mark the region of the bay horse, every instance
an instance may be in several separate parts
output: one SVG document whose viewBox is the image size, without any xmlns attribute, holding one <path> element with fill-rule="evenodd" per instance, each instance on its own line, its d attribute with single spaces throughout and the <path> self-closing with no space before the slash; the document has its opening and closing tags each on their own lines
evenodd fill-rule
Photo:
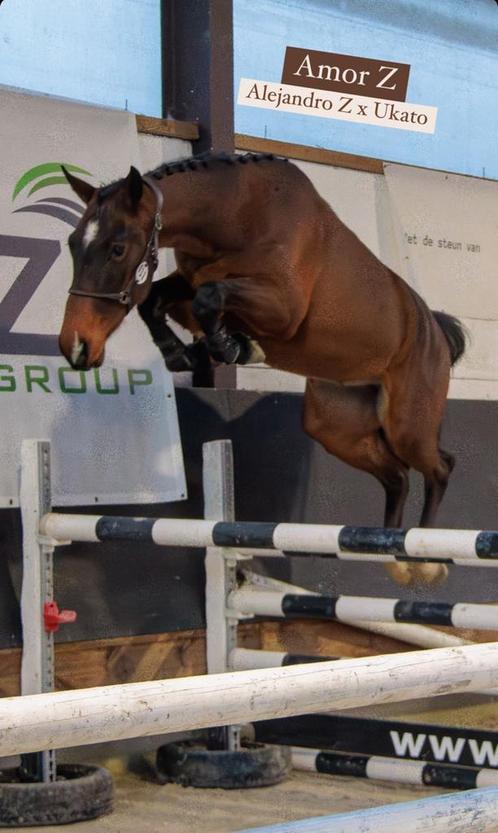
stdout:
<svg viewBox="0 0 498 833">
<path fill-rule="evenodd" d="M 242 363 L 265 360 L 271 367 L 307 376 L 304 400 L 304 429 L 330 453 L 354 467 L 374 475 L 385 491 L 384 527 L 400 528 L 409 487 L 409 468 L 423 473 L 425 496 L 420 526 L 433 526 L 455 462 L 452 456 L 438 446 L 451 368 L 465 350 L 465 333 L 460 321 L 445 313 L 431 311 L 419 295 L 400 277 L 381 262 L 338 217 L 298 166 L 270 154 L 218 155 L 200 156 L 163 165 L 143 177 L 133 166 L 126 178 L 99 189 L 65 171 L 69 184 L 88 207 L 69 241 L 75 269 L 60 335 L 60 350 L 74 368 L 88 369 L 102 364 L 106 340 L 136 304 L 171 370 L 192 368 L 205 348 L 216 361 Z M 159 247 L 173 247 L 178 268 L 169 276 L 152 283 Z M 166 314 L 203 339 L 186 347 L 166 324 Z M 411 565 L 396 564 L 396 574 L 402 582 L 411 577 Z M 442 574 L 437 565 L 427 565 L 426 576 Z"/>
</svg>

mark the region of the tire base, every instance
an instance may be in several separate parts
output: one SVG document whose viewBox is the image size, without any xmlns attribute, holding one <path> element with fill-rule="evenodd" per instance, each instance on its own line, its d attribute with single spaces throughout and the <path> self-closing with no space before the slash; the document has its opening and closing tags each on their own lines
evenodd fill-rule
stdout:
<svg viewBox="0 0 498 833">
<path fill-rule="evenodd" d="M 279 783 L 285 779 L 290 769 L 291 756 L 289 748 L 252 743 L 245 745 L 242 749 L 233 751 L 217 750 L 209 750 L 195 741 L 175 744 L 167 744 L 158 749 L 156 759 L 157 775 L 164 782 L 171 782 L 199 788 L 242 789 L 269 786 Z"/>
<path fill-rule="evenodd" d="M 23 782 L 18 778 L 18 769 L 0 770 L 0 827 L 19 827 L 66 824 L 97 818 L 112 811 L 113 807 L 113 780 L 109 771 L 100 767 L 75 764 L 57 765 L 57 780 L 53 782 Z"/>
</svg>

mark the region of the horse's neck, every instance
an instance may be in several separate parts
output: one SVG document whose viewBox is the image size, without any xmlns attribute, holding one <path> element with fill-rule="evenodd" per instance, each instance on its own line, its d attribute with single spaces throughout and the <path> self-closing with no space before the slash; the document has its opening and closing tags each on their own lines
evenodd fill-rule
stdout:
<svg viewBox="0 0 498 833">
<path fill-rule="evenodd" d="M 175 248 L 185 248 L 177 242 L 192 239 L 196 239 L 196 254 L 199 242 L 212 243 L 215 248 L 230 246 L 233 236 L 237 235 L 236 226 L 229 221 L 234 215 L 236 199 L 236 189 L 230 189 L 230 169 L 220 171 L 213 168 L 213 170 L 206 170 L 179 172 L 157 181 L 163 195 L 164 201 L 162 213 L 163 227 L 160 238 L 160 245 Z M 223 182 L 219 181 L 223 173 Z"/>
<path fill-rule="evenodd" d="M 163 194 L 164 200 L 162 214 L 164 237 L 169 241 L 171 236 L 180 233 L 190 233 L 195 227 L 198 218 L 203 216 L 208 209 L 212 213 L 211 203 L 215 202 L 214 197 L 210 194 L 211 188 L 201 187 L 195 181 L 196 177 L 200 177 L 200 172 L 194 171 L 187 171 L 165 176 L 157 182 Z M 168 241 L 165 245 L 171 245 Z"/>
</svg>

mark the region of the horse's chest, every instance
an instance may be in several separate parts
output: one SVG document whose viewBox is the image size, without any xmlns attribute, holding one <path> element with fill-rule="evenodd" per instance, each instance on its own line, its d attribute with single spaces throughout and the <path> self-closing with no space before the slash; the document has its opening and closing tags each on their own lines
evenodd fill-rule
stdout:
<svg viewBox="0 0 498 833">
<path fill-rule="evenodd" d="M 195 275 L 202 267 L 211 262 L 209 259 L 196 257 L 183 253 L 175 252 L 176 260 L 178 268 L 183 277 L 193 285 L 195 282 Z"/>
</svg>

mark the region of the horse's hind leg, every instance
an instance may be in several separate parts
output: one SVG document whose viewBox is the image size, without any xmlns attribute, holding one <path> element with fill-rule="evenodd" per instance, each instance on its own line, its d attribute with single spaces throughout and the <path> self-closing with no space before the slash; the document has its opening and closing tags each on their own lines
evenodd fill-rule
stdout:
<svg viewBox="0 0 498 833">
<path fill-rule="evenodd" d="M 346 387 L 323 381 L 308 380 L 304 406 L 304 427 L 308 434 L 321 443 L 326 450 L 348 464 L 371 474 L 383 485 L 385 496 L 385 508 L 384 525 L 390 527 L 400 527 L 405 503 L 408 493 L 408 469 L 391 450 L 386 441 L 379 419 L 377 411 L 378 387 L 373 385 Z"/>
<path fill-rule="evenodd" d="M 437 512 L 445 493 L 451 473 L 455 464 L 455 458 L 450 453 L 438 448 L 440 459 L 439 464 L 434 469 L 429 476 L 425 476 L 424 480 L 425 486 L 425 499 L 420 524 L 423 527 L 429 527 L 434 526 Z"/>
<path fill-rule="evenodd" d="M 449 369 L 434 356 L 432 368 L 432 378 L 428 377 L 427 369 L 414 361 L 399 368 L 387 378 L 381 418 L 388 441 L 396 454 L 408 466 L 423 474 L 425 485 L 425 499 L 420 526 L 434 526 L 438 509 L 445 493 L 454 464 L 454 457 L 439 448 L 439 437 L 445 408 L 449 374 Z"/>
<path fill-rule="evenodd" d="M 407 465 L 423 474 L 425 486 L 425 499 L 420 525 L 426 527 L 435 525 L 437 512 L 445 493 L 454 464 L 453 456 L 439 448 L 439 437 L 446 401 L 449 373 L 449 367 L 442 358 L 435 355 L 432 360 L 430 371 L 415 360 L 391 373 L 386 381 L 386 396 L 382 413 L 382 420 L 388 441 L 398 457 Z M 427 576 L 426 580 L 438 580 L 447 576 L 447 568 L 443 565 L 420 565 L 419 571 Z"/>
<path fill-rule="evenodd" d="M 305 429 L 312 437 L 320 442 L 327 451 L 347 463 L 371 474 L 383 485 L 386 498 L 384 522 L 385 527 L 401 528 L 403 512 L 409 488 L 408 473 L 409 462 L 403 460 L 393 451 L 382 426 L 379 415 L 379 388 L 375 386 L 346 387 L 309 379 L 306 390 L 304 417 Z M 444 580 L 448 569 L 442 564 L 417 564 L 398 561 L 384 566 L 391 577 L 398 584 L 405 585 L 421 582 L 428 583 Z"/>
</svg>

